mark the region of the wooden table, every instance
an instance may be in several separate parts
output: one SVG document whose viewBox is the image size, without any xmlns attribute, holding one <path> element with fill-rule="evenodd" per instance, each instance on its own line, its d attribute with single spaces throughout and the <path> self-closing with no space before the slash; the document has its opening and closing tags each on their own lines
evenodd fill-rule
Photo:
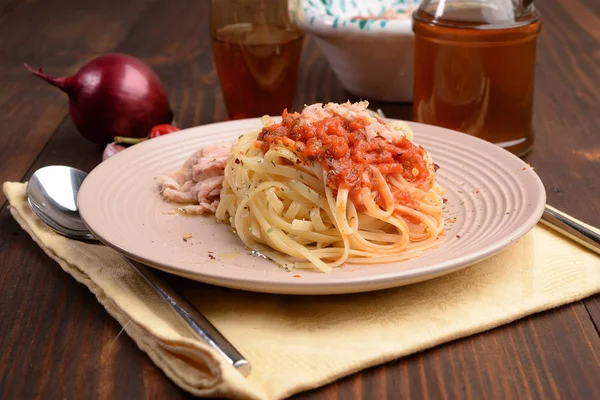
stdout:
<svg viewBox="0 0 600 400">
<path fill-rule="evenodd" d="M 26 181 L 34 169 L 51 164 L 66 164 L 90 171 L 100 160 L 101 150 L 78 135 L 69 118 L 66 96 L 29 75 L 22 67 L 23 62 L 42 66 L 50 73 L 71 75 L 90 58 L 113 50 L 132 54 L 150 63 L 165 83 L 179 126 L 188 127 L 222 120 L 227 116 L 212 60 L 208 32 L 208 1 L 105 0 L 101 2 L 78 2 L 74 0 L 0 0 L 0 181 Z M 99 305 L 94 296 L 51 261 L 13 220 L 2 195 L 0 217 L 0 399 L 143 398 L 183 398 L 190 397 L 162 374 Z M 600 359 L 600 295 L 512 323 L 511 324 L 364 371 L 317 390 L 296 396 L 300 398 L 346 399 L 415 398 L 518 398 L 570 398 L 589 399 L 599 395 Z M 546 184 L 549 203 L 589 223 L 600 227 L 600 4 L 597 0 L 547 0 L 538 2 L 545 21 L 539 43 L 534 126 L 538 137 L 533 151 L 526 158 Z M 348 96 L 311 39 L 306 42 L 296 104 L 346 100 Z M 411 105 L 377 104 L 388 116 L 410 119 Z"/>
</svg>

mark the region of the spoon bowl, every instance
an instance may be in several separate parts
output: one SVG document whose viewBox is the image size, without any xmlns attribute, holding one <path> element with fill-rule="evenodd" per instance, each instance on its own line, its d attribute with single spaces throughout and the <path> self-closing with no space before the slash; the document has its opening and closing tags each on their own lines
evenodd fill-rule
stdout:
<svg viewBox="0 0 600 400">
<path fill-rule="evenodd" d="M 46 224 L 58 233 L 77 240 L 96 240 L 80 217 L 77 200 L 77 194 L 81 185 L 88 174 L 80 170 L 66 166 L 47 166 L 36 171 L 29 180 L 26 191 L 28 202 L 34 213 Z"/>
</svg>

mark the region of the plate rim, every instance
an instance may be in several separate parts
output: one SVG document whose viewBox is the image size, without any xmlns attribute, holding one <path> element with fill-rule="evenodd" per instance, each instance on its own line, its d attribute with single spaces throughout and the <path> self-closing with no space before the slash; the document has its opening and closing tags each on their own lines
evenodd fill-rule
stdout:
<svg viewBox="0 0 600 400">
<path fill-rule="evenodd" d="M 197 281 L 228 288 L 265 293 L 300 295 L 312 295 L 358 293 L 397 287 L 428 280 L 460 270 L 482 261 L 498 253 L 523 237 L 535 226 L 542 216 L 546 202 L 546 192 L 543 182 L 533 168 L 527 168 L 534 180 L 537 194 L 540 198 L 525 221 L 504 237 L 483 247 L 454 258 L 412 269 L 389 271 L 368 276 L 347 277 L 334 283 L 330 281 L 313 281 L 297 280 L 286 282 L 271 282 L 260 278 L 238 278 L 232 275 L 225 277 L 199 271 L 191 273 L 179 267 L 158 262 L 128 250 L 120 245 L 102 237 L 86 219 L 85 206 L 81 206 L 81 198 L 85 195 L 90 179 L 114 162 L 124 157 L 128 157 L 128 152 L 125 150 L 98 164 L 83 182 L 77 197 L 82 220 L 95 237 L 103 243 L 129 258 L 165 272 Z M 135 145 L 139 152 L 148 147 L 158 146 L 161 141 L 172 141 L 175 136 L 188 137 L 195 135 L 208 135 L 201 132 L 211 128 L 219 129 L 225 126 L 233 128 L 250 129 L 251 125 L 261 122 L 259 117 L 238 120 L 217 122 L 188 128 Z M 418 127 L 423 126 L 461 135 L 466 142 L 472 140 L 496 152 L 504 152 L 503 156 L 527 167 L 527 163 L 513 154 L 483 139 L 465 134 L 454 130 L 411 121 L 399 120 L 412 126 L 418 142 Z M 277 120 L 281 118 L 274 115 L 273 119 Z M 391 118 L 385 120 L 397 120 Z"/>
</svg>

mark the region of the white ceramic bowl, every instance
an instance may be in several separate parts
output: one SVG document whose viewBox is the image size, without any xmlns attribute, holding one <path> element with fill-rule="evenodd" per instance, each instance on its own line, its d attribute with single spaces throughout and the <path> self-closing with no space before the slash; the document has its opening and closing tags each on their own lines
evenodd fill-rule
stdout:
<svg viewBox="0 0 600 400">
<path fill-rule="evenodd" d="M 334 72 L 345 88 L 352 94 L 365 99 L 392 102 L 411 102 L 413 95 L 413 41 L 412 22 L 409 11 L 418 7 L 420 0 L 304 0 L 304 29 L 314 35 L 319 47 L 331 66 Z M 404 20 L 358 20 L 352 18 L 357 16 L 378 15 L 391 9 L 399 13 L 408 12 Z"/>
</svg>

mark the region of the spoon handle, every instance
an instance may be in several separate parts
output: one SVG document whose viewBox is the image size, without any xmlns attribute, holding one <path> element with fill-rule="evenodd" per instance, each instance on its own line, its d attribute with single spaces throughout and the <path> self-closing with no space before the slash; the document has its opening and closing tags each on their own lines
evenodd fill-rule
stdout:
<svg viewBox="0 0 600 400">
<path fill-rule="evenodd" d="M 542 217 L 541 222 L 576 242 L 599 254 L 600 254 L 600 234 L 593 230 L 593 228 L 565 213 L 551 206 L 546 205 L 545 210 Z"/>
<path fill-rule="evenodd" d="M 223 357 L 235 368 L 246 377 L 250 374 L 251 369 L 251 365 L 227 339 L 191 304 L 170 287 L 146 266 L 136 261 L 126 258 L 133 268 L 162 299 L 166 301 L 198 337 L 219 353 Z"/>
</svg>

